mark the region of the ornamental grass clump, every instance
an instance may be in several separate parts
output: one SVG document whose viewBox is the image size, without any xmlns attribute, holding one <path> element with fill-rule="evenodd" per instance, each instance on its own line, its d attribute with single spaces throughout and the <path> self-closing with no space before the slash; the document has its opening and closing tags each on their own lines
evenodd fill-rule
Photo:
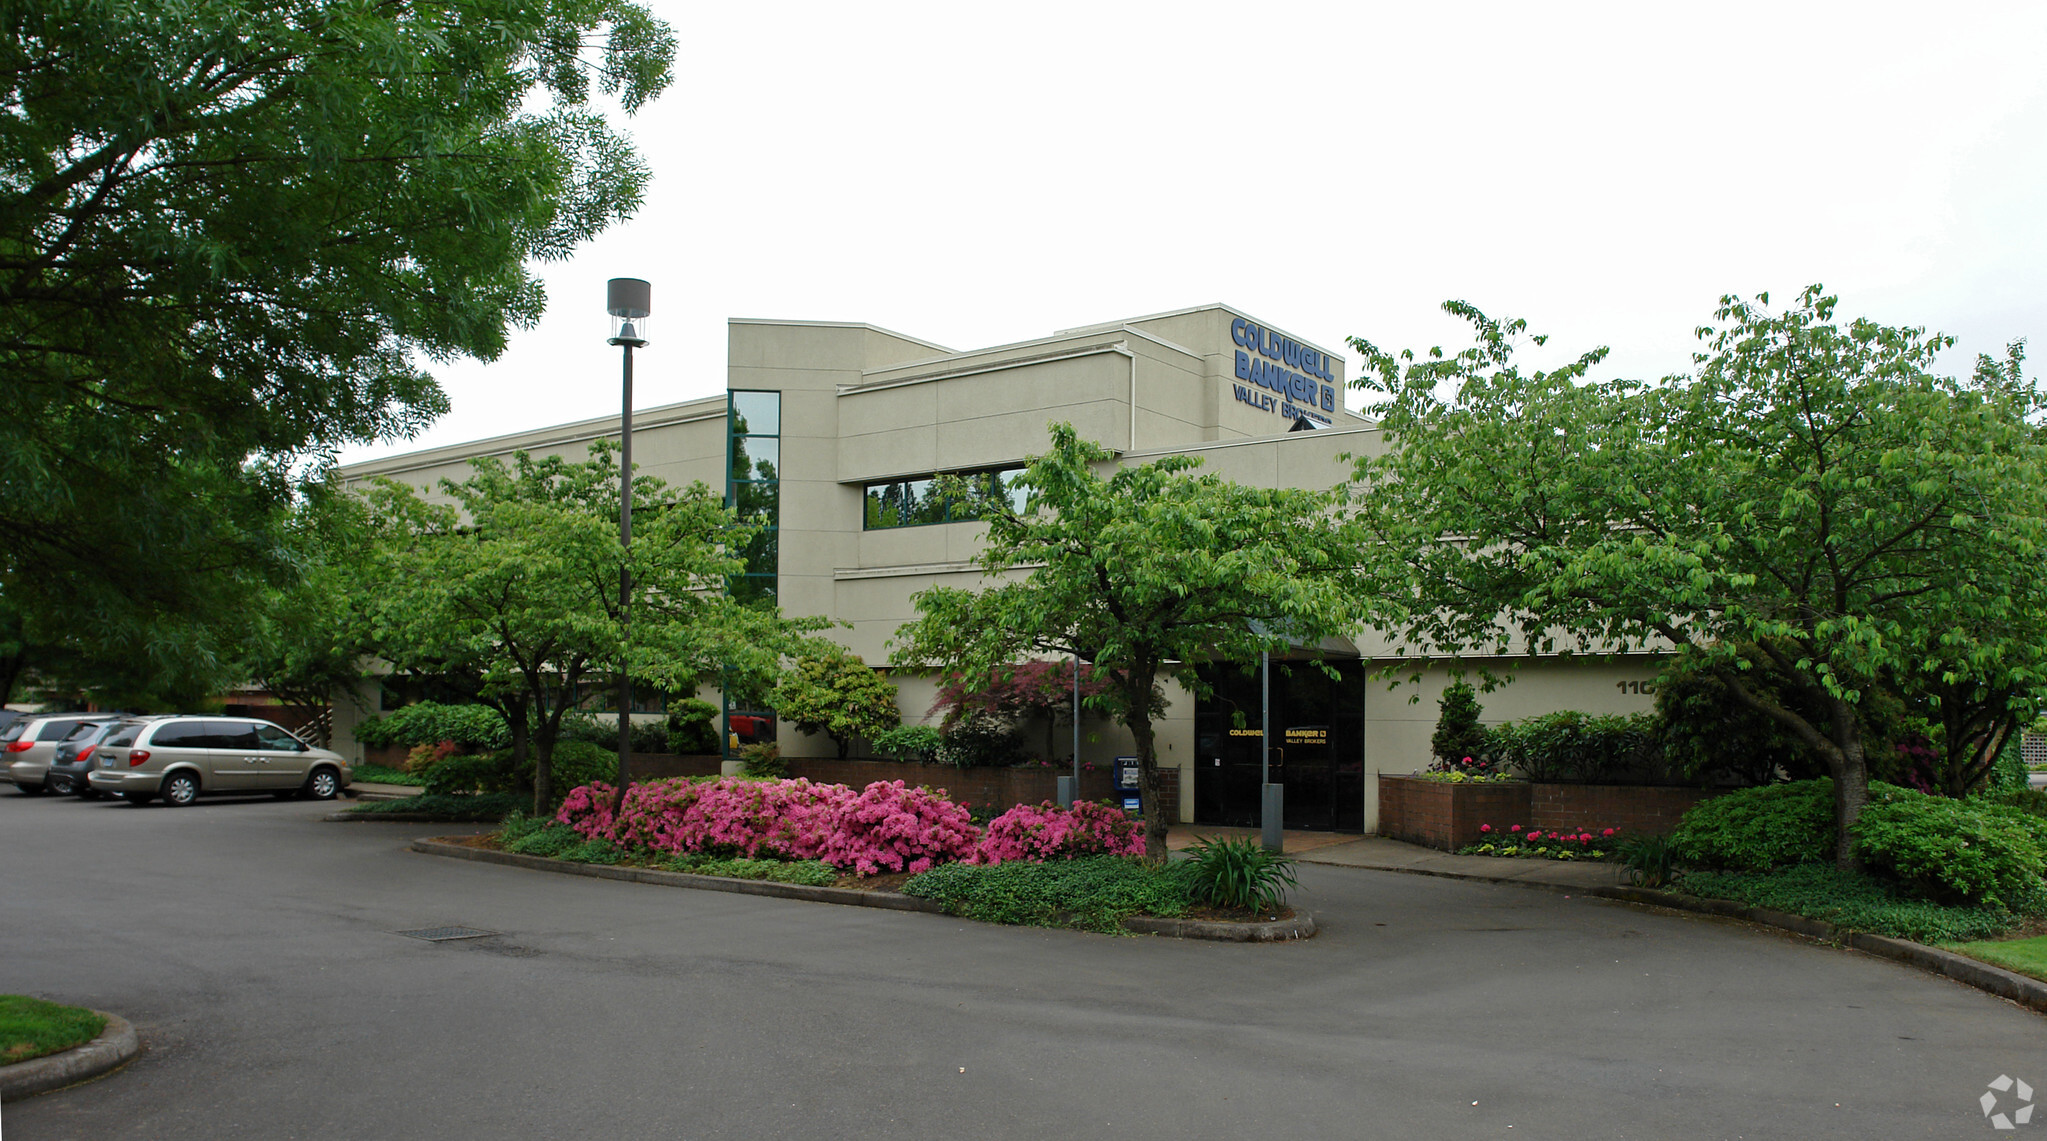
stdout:
<svg viewBox="0 0 2047 1141">
<path fill-rule="evenodd" d="M 1293 860 L 1248 837 L 1234 838 L 1205 839 L 1190 847 L 1187 853 L 1192 869 L 1191 890 L 1194 899 L 1224 908 L 1274 912 L 1285 905 L 1286 889 L 1297 885 Z"/>
<path fill-rule="evenodd" d="M 995 864 L 1018 860 L 1038 862 L 1102 855 L 1142 856 L 1146 845 L 1142 821 L 1107 803 L 1082 801 L 1064 809 L 1046 800 L 1038 805 L 1018 805 L 990 821 L 969 862 L 977 864 Z"/>
</svg>

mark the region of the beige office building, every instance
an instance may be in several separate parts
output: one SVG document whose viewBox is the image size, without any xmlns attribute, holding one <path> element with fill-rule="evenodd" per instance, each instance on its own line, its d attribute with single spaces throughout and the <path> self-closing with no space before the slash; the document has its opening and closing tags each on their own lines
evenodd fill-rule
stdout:
<svg viewBox="0 0 2047 1141">
<path fill-rule="evenodd" d="M 1381 447 L 1375 425 L 1343 407 L 1346 360 L 1328 349 L 1219 304 L 1069 330 L 1035 340 L 963 352 L 859 323 L 738 319 L 730 321 L 726 394 L 633 412 L 634 458 L 639 470 L 678 485 L 702 480 L 775 527 L 774 541 L 740 590 L 774 597 L 786 614 L 816 614 L 851 625 L 833 634 L 872 664 L 885 664 L 890 635 L 913 616 L 912 595 L 935 584 L 974 587 L 983 523 L 949 519 L 949 506 L 931 492 L 933 476 L 956 472 L 988 479 L 995 490 L 1047 442 L 1047 424 L 1064 420 L 1129 464 L 1188 454 L 1229 479 L 1256 486 L 1329 487 L 1348 476 L 1343 456 Z M 1391 689 L 1364 676 L 1395 648 L 1361 630 L 1339 682 L 1307 668 L 1275 679 L 1273 722 L 1290 827 L 1375 829 L 1376 772 L 1411 772 L 1426 765 L 1442 676 Z M 1257 680 L 1231 672 L 1205 703 L 1175 684 L 1159 735 L 1160 763 L 1179 772 L 1177 815 L 1182 820 L 1245 824 L 1256 820 L 1259 740 L 1233 728 L 1233 709 L 1258 725 Z M 1658 659 L 1639 655 L 1597 662 L 1547 660 L 1522 663 L 1513 684 L 1482 699 L 1490 722 L 1559 709 L 1628 713 L 1649 709 Z M 420 487 L 466 476 L 470 457 L 526 452 L 581 458 L 592 441 L 619 436 L 619 418 L 607 417 L 348 466 L 340 474 L 351 482 L 384 476 Z M 1090 718 L 1082 758 L 1102 762 L 1132 749 L 1127 732 Z M 935 693 L 929 677 L 897 673 L 905 721 L 923 721 Z M 831 755 L 829 740 L 806 738 L 784 723 L 778 737 L 787 756 Z M 658 346 L 638 359 L 641 369 L 659 368 Z"/>
</svg>

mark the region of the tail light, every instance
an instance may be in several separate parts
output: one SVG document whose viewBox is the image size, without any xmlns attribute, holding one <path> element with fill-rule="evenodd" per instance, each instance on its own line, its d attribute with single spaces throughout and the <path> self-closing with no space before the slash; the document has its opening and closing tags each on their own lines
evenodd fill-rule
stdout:
<svg viewBox="0 0 2047 1141">
<path fill-rule="evenodd" d="M 24 738 L 7 743 L 7 752 L 20 752 L 25 751 L 32 747 L 35 742 L 28 739 Z"/>
<path fill-rule="evenodd" d="M 128 760 L 130 767 L 135 767 L 147 762 L 151 755 L 147 749 L 134 749 L 129 755 Z"/>
</svg>

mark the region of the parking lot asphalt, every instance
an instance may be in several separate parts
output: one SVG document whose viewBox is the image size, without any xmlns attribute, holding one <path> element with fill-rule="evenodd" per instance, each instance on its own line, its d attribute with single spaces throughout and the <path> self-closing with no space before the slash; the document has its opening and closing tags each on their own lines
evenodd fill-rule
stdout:
<svg viewBox="0 0 2047 1141">
<path fill-rule="evenodd" d="M 2047 1018 L 1907 967 L 1749 927 L 1514 887 L 1304 864 L 1296 902 L 1316 912 L 1322 934 L 1302 944 L 1251 946 L 993 927 L 938 917 L 591 880 L 423 856 L 404 850 L 421 826 L 321 824 L 326 804 L 210 800 L 182 809 L 26 798 L 0 791 L 0 989 L 123 1013 L 146 1043 L 138 1062 L 102 1081 L 5 1106 L 6 1141 L 124 1138 L 1119 1138 L 1950 1138 L 1994 1134 L 1977 1100 L 2003 1073 L 2047 1089 Z M 395 932 L 454 924 L 499 933 L 485 939 L 430 944 Z"/>
</svg>

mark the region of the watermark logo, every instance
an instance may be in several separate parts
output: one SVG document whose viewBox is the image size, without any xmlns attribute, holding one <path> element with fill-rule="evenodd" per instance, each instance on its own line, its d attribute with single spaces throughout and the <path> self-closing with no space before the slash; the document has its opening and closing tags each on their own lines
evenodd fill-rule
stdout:
<svg viewBox="0 0 2047 1141">
<path fill-rule="evenodd" d="M 1978 1098 L 1984 1115 L 1995 1130 L 2010 1130 L 2030 1122 L 2034 1109 L 2032 1087 L 2025 1082 L 2006 1075 L 2001 1075 L 1988 1084 L 1988 1089 Z M 2009 1114 L 2003 1110 L 2007 1103 L 2014 1107 Z"/>
</svg>

